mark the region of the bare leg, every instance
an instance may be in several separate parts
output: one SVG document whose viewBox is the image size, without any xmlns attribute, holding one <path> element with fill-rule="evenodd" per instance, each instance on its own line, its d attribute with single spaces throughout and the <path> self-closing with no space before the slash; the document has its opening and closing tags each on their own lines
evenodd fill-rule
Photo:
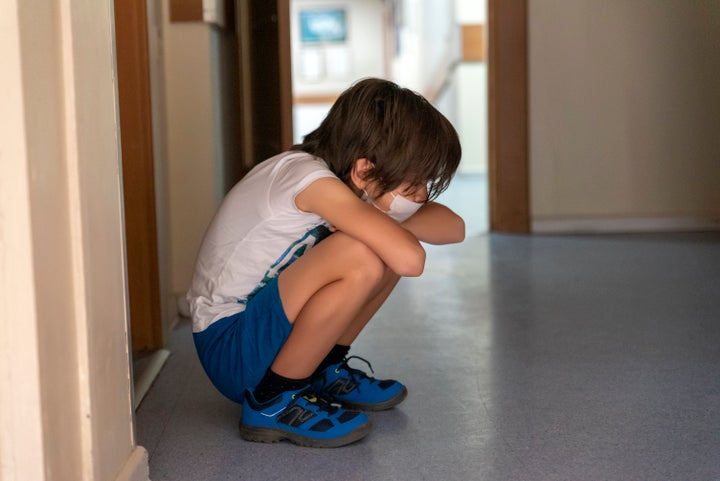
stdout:
<svg viewBox="0 0 720 481">
<path fill-rule="evenodd" d="M 363 307 L 348 328 L 338 340 L 337 344 L 350 346 L 374 315 L 384 303 L 392 291 L 396 286 L 401 277 L 391 270 L 386 268 L 385 273 L 380 283 L 376 292 Z"/>
<path fill-rule="evenodd" d="M 354 339 L 394 286 L 394 282 L 388 283 L 389 277 L 385 264 L 365 245 L 341 232 L 337 232 L 309 251 L 280 274 L 278 281 L 280 296 L 288 319 L 294 324 L 290 335 L 271 366 L 273 371 L 282 376 L 297 379 L 309 377 L 334 345 L 341 340 Z"/>
</svg>

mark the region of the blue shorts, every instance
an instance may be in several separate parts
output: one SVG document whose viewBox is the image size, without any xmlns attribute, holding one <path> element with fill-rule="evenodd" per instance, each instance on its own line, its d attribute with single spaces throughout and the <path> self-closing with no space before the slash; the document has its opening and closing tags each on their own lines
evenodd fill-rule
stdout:
<svg viewBox="0 0 720 481">
<path fill-rule="evenodd" d="M 276 277 L 257 293 L 248 303 L 245 311 L 216 321 L 203 331 L 193 334 L 196 349 L 203 367 L 213 384 L 224 395 L 235 402 L 242 403 L 245 390 L 256 386 L 262 378 L 288 337 L 292 327 L 284 311 L 278 290 Z"/>
</svg>

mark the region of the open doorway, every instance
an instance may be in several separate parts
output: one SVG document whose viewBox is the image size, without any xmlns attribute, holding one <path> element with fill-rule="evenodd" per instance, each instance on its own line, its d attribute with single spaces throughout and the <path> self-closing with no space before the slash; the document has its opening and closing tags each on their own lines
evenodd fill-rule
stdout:
<svg viewBox="0 0 720 481">
<path fill-rule="evenodd" d="M 489 230 L 487 122 L 487 70 L 485 42 L 487 2 L 483 1 L 459 0 L 452 2 L 420 2 L 401 0 L 382 2 L 368 2 L 361 0 L 345 0 L 329 3 L 322 0 L 290 0 L 293 102 L 293 139 L 296 144 L 320 123 L 339 94 L 358 79 L 371 76 L 389 79 L 422 94 L 451 121 L 458 131 L 463 147 L 463 159 L 455 179 L 439 200 L 457 211 L 466 221 L 468 235 L 479 235 Z"/>
<path fill-rule="evenodd" d="M 160 2 L 126 2 L 142 13 L 146 4 L 155 6 L 148 13 L 162 9 L 161 34 L 150 35 L 155 50 L 162 52 L 166 61 L 153 63 L 164 73 L 157 83 L 161 92 L 152 99 L 165 99 L 160 108 L 145 99 L 143 108 L 153 110 L 152 146 L 167 144 L 156 157 L 145 156 L 146 161 L 162 167 L 154 173 L 166 182 L 155 182 L 156 218 L 168 225 L 157 225 L 158 239 L 140 245 L 150 249 L 159 244 L 156 261 L 144 263 L 138 258 L 129 260 L 147 268 L 147 274 L 160 284 L 160 299 L 145 304 L 155 308 L 159 301 L 164 326 L 154 332 L 168 333 L 177 317 L 176 300 L 183 298 L 201 235 L 229 182 L 218 182 L 218 172 L 242 172 L 277 150 L 292 144 L 291 60 L 299 55 L 291 50 L 291 20 L 299 22 L 298 12 L 291 13 L 291 0 L 252 3 L 248 0 L 227 0 L 236 7 L 235 31 L 204 21 L 200 0 L 181 2 L 195 4 L 195 16 L 176 23 L 169 18 L 168 0 Z M 479 201 L 466 203 L 479 215 L 489 215 L 490 231 L 527 232 L 529 223 L 527 185 L 527 0 L 488 0 L 470 25 L 481 39 L 487 37 L 487 63 L 483 60 L 464 60 L 469 49 L 461 43 L 473 34 L 458 23 L 458 1 L 451 10 L 444 2 L 415 1 L 446 12 L 445 35 L 454 35 L 452 54 L 434 53 L 446 62 L 441 69 L 425 69 L 431 63 L 397 55 L 398 43 L 417 50 L 424 46 L 393 25 L 410 25 L 410 11 L 402 9 L 400 0 L 388 0 L 381 2 L 349 2 L 362 5 L 371 4 L 381 9 L 375 37 L 380 40 L 377 69 L 349 75 L 334 93 L 318 89 L 294 96 L 295 104 L 331 103 L 337 94 L 362 75 L 400 75 L 397 82 L 413 87 L 408 74 L 415 69 L 428 81 L 426 88 L 415 88 L 437 103 L 452 118 L 448 104 L 457 105 L 459 85 L 441 73 L 480 66 L 486 69 L 487 87 L 474 79 L 466 83 L 472 91 L 488 94 L 487 125 L 479 125 L 487 116 L 473 111 L 469 136 L 488 135 L 487 194 L 471 186 Z M 322 53 L 332 61 L 323 66 L 329 75 L 339 77 L 351 66 L 332 50 Z M 217 113 L 228 105 L 227 91 L 239 98 L 239 120 Z M 440 14 L 431 10 L 414 20 L 415 25 L 439 25 Z M 128 182 L 126 187 L 136 190 L 142 185 L 152 195 L 153 183 L 149 175 L 141 175 L 141 183 Z M 218 148 L 217 141 L 237 137 L 242 145 L 237 149 Z M 210 81 L 220 75 L 236 79 L 225 89 Z M 135 209 L 152 220 L 151 203 L 145 201 Z M 153 228 L 134 222 L 141 235 L 151 235 Z M 359 30 L 348 23 L 347 37 L 355 35 Z M 477 24 L 484 25 L 484 14 L 490 29 L 477 31 Z M 465 161 L 471 148 L 464 139 Z M 155 110 L 162 114 L 155 129 Z M 215 68 L 215 64 L 233 66 L 224 70 Z M 147 82 L 147 74 L 132 77 Z M 218 48 L 232 42 L 237 48 Z M 456 179 L 453 189 L 464 186 Z M 137 120 L 137 125 L 147 125 L 147 121 Z M 137 43 L 138 35 L 128 36 Z"/>
<path fill-rule="evenodd" d="M 264 151 L 289 147 L 293 137 L 285 138 L 286 131 L 292 132 L 292 100 L 290 85 L 290 0 L 255 2 L 248 0 L 230 0 L 236 5 L 236 35 L 203 20 L 203 8 L 195 8 L 195 15 L 183 23 L 168 20 L 167 1 L 163 2 L 162 44 L 167 56 L 163 66 L 167 114 L 162 124 L 167 128 L 167 152 L 160 158 L 166 163 L 169 194 L 164 209 L 159 200 L 164 196 L 157 192 L 159 213 L 170 211 L 183 215 L 170 216 L 167 243 L 160 242 L 162 255 L 164 246 L 173 252 L 171 260 L 160 267 L 160 279 L 168 278 L 169 291 L 179 298 L 186 289 L 200 237 L 227 182 L 217 182 L 217 173 L 230 166 L 228 162 L 242 163 L 242 171 L 267 157 Z M 527 199 L 516 194 L 522 187 L 523 172 L 527 172 L 526 157 L 523 153 L 522 131 L 527 119 L 522 107 L 527 96 L 523 67 L 526 63 L 524 42 L 515 40 L 526 31 L 526 0 L 488 0 L 490 28 L 487 35 L 492 38 L 492 25 L 504 25 L 500 41 L 488 44 L 488 87 L 471 85 L 479 91 L 491 91 L 494 81 L 499 95 L 489 95 L 489 133 L 493 132 L 493 112 L 503 114 L 496 118 L 496 134 L 503 140 L 494 144 L 498 161 L 492 166 L 493 136 L 489 141 L 488 189 L 492 193 L 484 197 L 485 205 L 501 214 L 500 218 L 520 218 L 519 229 L 510 224 L 500 224 L 492 230 L 520 232 L 523 228 L 522 218 L 527 212 Z M 214 63 L 224 64 L 229 55 L 235 55 L 237 66 L 232 68 L 239 87 L 232 89 L 239 98 L 240 121 L 235 125 L 216 113 L 220 107 L 227 105 L 226 91 L 209 81 L 219 72 L 231 76 L 233 72 L 215 70 Z M 215 148 L 225 128 L 240 138 L 242 144 L 237 155 L 218 155 Z M 389 71 L 395 44 L 388 40 L 380 57 Z M 237 42 L 237 49 L 218 49 L 219 37 Z M 186 321 L 176 331 L 185 342 L 190 338 Z M 139 438 L 149 445 L 155 445 L 141 434 L 155 429 L 148 424 L 140 430 Z M 171 361 L 178 365 L 180 350 L 168 345 L 174 351 Z M 322 100 L 323 93 L 318 91 L 304 100 Z M 155 416 L 147 415 L 137 422 L 139 427 Z M 190 366 L 199 367 L 189 348 Z M 387 28 L 380 35 L 398 35 L 395 30 Z M 361 2 L 390 6 L 395 2 L 388 0 L 384 2 Z M 169 391 L 173 397 L 183 385 L 177 384 Z M 511 175 L 496 175 L 498 182 L 493 181 L 493 170 Z M 451 91 L 442 81 L 438 91 Z M 519 183 L 520 189 L 505 188 L 508 184 Z M 331 69 L 341 69 L 344 65 L 332 63 Z M 158 403 L 176 402 L 172 396 L 170 402 L 159 398 Z M 389 22 L 392 17 L 382 17 L 382 22 Z M 508 114 L 507 106 L 517 106 Z M 405 66 L 401 65 L 396 70 L 404 71 Z M 506 82 L 508 76 L 517 81 Z M 399 78 L 401 84 L 409 83 Z"/>
</svg>

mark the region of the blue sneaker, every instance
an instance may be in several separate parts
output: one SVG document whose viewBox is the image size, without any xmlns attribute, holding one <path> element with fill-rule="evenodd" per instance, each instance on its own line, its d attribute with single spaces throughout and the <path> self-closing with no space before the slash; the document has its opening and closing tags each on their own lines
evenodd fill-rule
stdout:
<svg viewBox="0 0 720 481">
<path fill-rule="evenodd" d="M 405 386 L 396 380 L 377 380 L 360 370 L 352 368 L 347 364 L 349 360 L 355 358 L 364 361 L 373 373 L 372 367 L 368 361 L 357 356 L 350 356 L 340 363 L 329 366 L 316 376 L 311 385 L 313 390 L 328 396 L 346 408 L 367 411 L 379 411 L 392 408 L 404 400 L 407 395 L 407 390 Z"/>
<path fill-rule="evenodd" d="M 257 403 L 252 391 L 246 391 L 240 424 L 240 435 L 244 440 L 269 443 L 286 440 L 302 446 L 321 448 L 338 447 L 352 443 L 365 437 L 371 431 L 371 423 L 364 413 L 346 410 L 332 404 L 326 399 L 312 393 L 308 388 L 295 391 L 287 391 L 264 403 Z"/>
</svg>

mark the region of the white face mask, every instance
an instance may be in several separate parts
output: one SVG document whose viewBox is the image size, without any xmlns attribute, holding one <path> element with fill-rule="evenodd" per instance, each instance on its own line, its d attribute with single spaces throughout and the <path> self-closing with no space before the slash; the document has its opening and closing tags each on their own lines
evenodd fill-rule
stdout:
<svg viewBox="0 0 720 481">
<path fill-rule="evenodd" d="M 384 211 L 374 204 L 367 193 L 368 192 L 363 191 L 364 193 L 361 199 L 377 208 L 400 224 L 413 215 L 424 204 L 422 203 L 414 202 L 401 195 L 391 192 L 393 199 L 387 211 Z"/>
</svg>

